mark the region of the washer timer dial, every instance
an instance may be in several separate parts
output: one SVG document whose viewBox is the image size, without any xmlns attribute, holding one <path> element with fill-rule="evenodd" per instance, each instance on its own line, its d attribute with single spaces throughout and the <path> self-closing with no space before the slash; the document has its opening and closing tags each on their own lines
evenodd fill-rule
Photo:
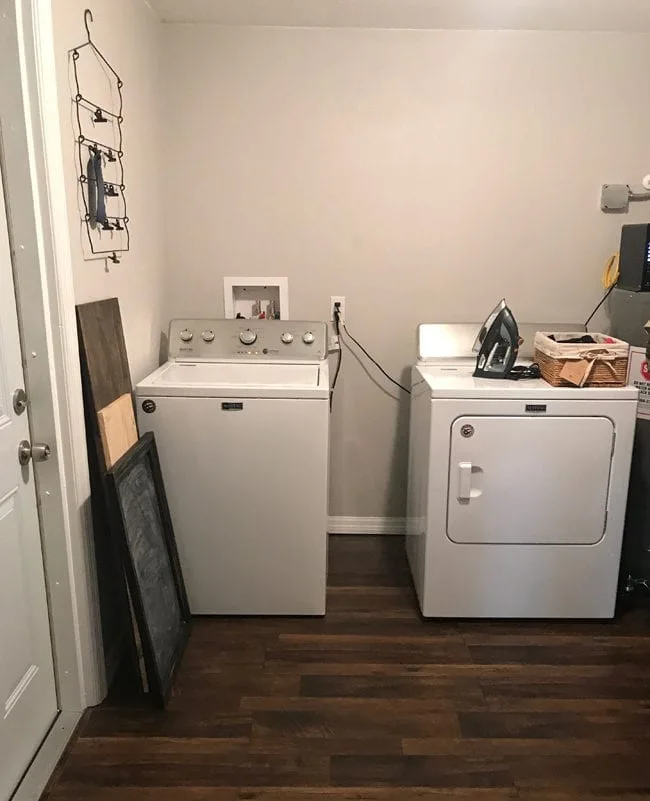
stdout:
<svg viewBox="0 0 650 801">
<path fill-rule="evenodd" d="M 182 341 L 185 342 L 190 342 L 193 338 L 193 332 L 188 329 L 184 329 L 179 332 L 179 336 Z"/>
<path fill-rule="evenodd" d="M 285 344 L 290 344 L 292 343 L 294 338 L 292 333 L 290 332 L 284 332 L 281 336 L 281 341 Z"/>
<path fill-rule="evenodd" d="M 311 331 L 308 331 L 304 333 L 302 338 L 304 343 L 308 345 L 312 344 L 315 340 L 315 336 L 314 335 Z"/>
<path fill-rule="evenodd" d="M 249 329 L 240 332 L 239 337 L 241 343 L 245 345 L 252 345 L 257 339 L 257 334 Z"/>
</svg>

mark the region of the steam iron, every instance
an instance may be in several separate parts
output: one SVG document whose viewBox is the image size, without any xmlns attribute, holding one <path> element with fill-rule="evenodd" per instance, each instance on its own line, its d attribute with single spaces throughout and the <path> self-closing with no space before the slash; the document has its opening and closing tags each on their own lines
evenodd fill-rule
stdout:
<svg viewBox="0 0 650 801">
<path fill-rule="evenodd" d="M 509 377 L 514 366 L 518 353 L 520 343 L 518 325 L 504 298 L 492 311 L 481 328 L 472 350 L 478 354 L 474 376 L 483 378 L 504 379 Z"/>
</svg>

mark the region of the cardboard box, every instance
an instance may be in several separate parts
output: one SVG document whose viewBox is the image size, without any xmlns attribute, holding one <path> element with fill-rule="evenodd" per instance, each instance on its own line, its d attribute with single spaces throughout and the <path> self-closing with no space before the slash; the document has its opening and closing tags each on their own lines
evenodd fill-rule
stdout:
<svg viewBox="0 0 650 801">
<path fill-rule="evenodd" d="M 641 419 L 650 419 L 650 367 L 646 355 L 645 348 L 631 347 L 630 350 L 628 370 L 628 385 L 635 385 L 639 390 L 639 395 L 637 417 Z"/>
</svg>

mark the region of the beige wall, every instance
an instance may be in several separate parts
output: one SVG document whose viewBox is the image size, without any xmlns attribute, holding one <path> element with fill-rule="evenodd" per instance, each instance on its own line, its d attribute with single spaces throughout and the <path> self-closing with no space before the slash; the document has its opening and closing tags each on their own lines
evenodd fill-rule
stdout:
<svg viewBox="0 0 650 801">
<path fill-rule="evenodd" d="M 648 210 L 638 205 L 628 217 L 603 216 L 598 207 L 599 186 L 605 182 L 633 182 L 649 171 L 647 81 L 650 74 L 650 36 L 630 34 L 250 28 L 165 25 L 163 37 L 165 99 L 163 112 L 167 281 L 166 316 L 221 316 L 223 274 L 288 275 L 292 318 L 326 318 L 331 294 L 346 296 L 349 327 L 394 375 L 405 378 L 415 353 L 415 329 L 418 322 L 480 320 L 503 294 L 521 320 L 584 319 L 599 297 L 601 265 L 616 247 L 621 223 L 643 219 Z M 407 449 L 408 407 L 372 382 L 347 350 L 332 421 L 332 515 L 403 516 Z"/>
<path fill-rule="evenodd" d="M 160 335 L 167 322 L 163 315 L 163 298 L 164 288 L 160 183 L 162 175 L 159 144 L 160 118 L 158 109 L 160 52 L 159 45 L 160 23 L 142 0 L 114 0 L 94 6 L 94 21 L 91 25 L 93 39 L 120 75 L 124 83 L 124 162 L 129 216 L 131 220 L 131 249 L 117 266 L 103 260 L 84 260 L 85 241 L 78 194 L 78 167 L 71 98 L 75 91 L 70 80 L 68 50 L 86 41 L 83 19 L 87 2 L 79 0 L 53 0 L 56 48 L 58 56 L 57 72 L 72 248 L 74 261 L 76 301 L 80 303 L 117 295 L 120 302 L 132 377 L 136 382 L 158 364 Z M 81 92 L 102 105 L 109 96 L 107 80 L 86 48 L 78 65 L 86 82 Z M 97 126 L 97 140 L 101 141 L 107 129 Z"/>
</svg>

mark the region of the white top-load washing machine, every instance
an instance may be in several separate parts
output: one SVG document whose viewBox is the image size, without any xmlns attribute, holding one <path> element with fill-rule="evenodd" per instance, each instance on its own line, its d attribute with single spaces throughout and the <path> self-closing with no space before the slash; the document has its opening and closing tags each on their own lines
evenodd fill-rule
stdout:
<svg viewBox="0 0 650 801">
<path fill-rule="evenodd" d="M 326 325 L 318 322 L 186 319 L 170 322 L 168 362 L 136 386 L 139 431 L 154 431 L 191 610 L 195 614 L 242 615 L 321 615 L 325 613 L 327 538 L 329 407 L 329 382 Z"/>
<path fill-rule="evenodd" d="M 540 379 L 518 380 L 474 378 L 475 356 L 471 349 L 480 325 L 421 325 L 418 331 L 418 361 L 412 372 L 412 387 L 408 495 L 407 552 L 421 609 L 425 617 L 568 618 L 611 618 L 614 614 L 624 518 L 637 403 L 636 388 L 557 388 Z"/>
</svg>

